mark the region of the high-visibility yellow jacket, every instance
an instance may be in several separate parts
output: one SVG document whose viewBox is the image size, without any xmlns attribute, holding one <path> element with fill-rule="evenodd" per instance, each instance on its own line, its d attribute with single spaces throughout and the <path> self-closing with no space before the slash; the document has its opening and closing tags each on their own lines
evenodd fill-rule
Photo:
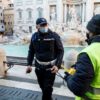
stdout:
<svg viewBox="0 0 100 100">
<path fill-rule="evenodd" d="M 93 43 L 82 51 L 81 53 L 85 52 L 86 53 L 87 53 L 93 65 L 95 75 L 94 76 L 93 80 L 90 85 L 93 89 L 94 91 L 94 93 L 92 93 L 89 91 L 85 93 L 86 97 L 90 98 L 88 99 L 91 100 L 100 100 L 100 43 L 98 42 L 94 42 L 96 43 Z M 84 98 L 80 97 L 76 97 L 76 100 L 86 100 Z"/>
</svg>

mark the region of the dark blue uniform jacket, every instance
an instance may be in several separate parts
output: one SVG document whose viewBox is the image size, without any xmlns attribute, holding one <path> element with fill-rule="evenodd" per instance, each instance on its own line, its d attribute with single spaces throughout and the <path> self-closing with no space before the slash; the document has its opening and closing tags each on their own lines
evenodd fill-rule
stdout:
<svg viewBox="0 0 100 100">
<path fill-rule="evenodd" d="M 28 59 L 28 65 L 32 65 L 32 61 L 33 63 L 34 56 L 39 60 L 45 62 L 51 61 L 55 59 L 57 59 L 56 64 L 54 64 L 60 68 L 62 62 L 64 51 L 64 49 L 60 39 L 59 35 L 54 32 L 53 32 L 49 29 L 48 33 L 44 34 L 42 34 L 39 32 L 34 33 L 31 39 L 31 43 L 30 43 L 28 56 L 27 61 Z"/>
</svg>

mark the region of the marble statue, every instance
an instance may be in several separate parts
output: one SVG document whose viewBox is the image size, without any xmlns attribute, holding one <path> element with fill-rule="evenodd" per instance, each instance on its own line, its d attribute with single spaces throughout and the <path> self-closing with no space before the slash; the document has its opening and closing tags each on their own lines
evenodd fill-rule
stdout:
<svg viewBox="0 0 100 100">
<path fill-rule="evenodd" d="M 79 52 L 74 49 L 71 49 L 73 50 L 69 50 L 66 54 L 65 52 L 64 62 L 64 66 L 68 69 L 73 65 L 74 65 L 77 60 L 78 53 Z"/>
<path fill-rule="evenodd" d="M 3 62 L 7 60 L 6 58 L 6 54 L 4 50 L 0 48 L 0 77 L 2 77 L 6 76 L 6 73 L 7 65 L 3 63 Z"/>
</svg>

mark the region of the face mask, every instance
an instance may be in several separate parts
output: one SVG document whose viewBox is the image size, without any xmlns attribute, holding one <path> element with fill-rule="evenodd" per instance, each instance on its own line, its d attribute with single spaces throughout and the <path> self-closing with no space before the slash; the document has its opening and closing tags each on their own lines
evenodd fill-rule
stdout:
<svg viewBox="0 0 100 100">
<path fill-rule="evenodd" d="M 44 34 L 48 32 L 48 28 L 46 27 L 41 27 L 39 30 L 40 32 Z"/>
</svg>

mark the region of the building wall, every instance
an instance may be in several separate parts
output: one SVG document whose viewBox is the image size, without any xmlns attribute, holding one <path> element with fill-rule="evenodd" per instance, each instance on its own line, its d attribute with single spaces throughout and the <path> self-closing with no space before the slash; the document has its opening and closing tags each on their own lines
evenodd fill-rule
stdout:
<svg viewBox="0 0 100 100">
<path fill-rule="evenodd" d="M 63 21 L 64 23 L 68 23 L 68 19 L 70 20 L 70 18 L 72 17 L 69 16 L 70 11 L 70 10 L 73 4 L 74 8 L 75 6 L 75 11 L 77 15 L 76 14 L 77 19 L 79 22 L 80 23 L 84 26 L 86 26 L 88 22 L 93 16 L 95 13 L 95 9 L 98 8 L 97 10 L 99 11 L 97 11 L 100 15 L 100 0 L 62 0 L 63 4 L 63 15 L 62 13 L 63 17 Z M 68 16 L 69 18 L 70 17 L 69 19 Z"/>
<path fill-rule="evenodd" d="M 94 2 L 95 1 L 95 3 L 100 3 L 100 0 L 19 0 L 14 0 L 14 13 L 15 17 L 14 22 L 14 30 L 24 30 L 31 33 L 35 30 L 35 23 L 37 18 L 40 17 L 45 17 L 48 21 L 49 23 L 53 22 L 55 24 L 63 24 L 63 23 L 67 25 L 68 25 L 68 21 L 70 23 L 71 18 L 74 17 L 72 18 L 76 17 L 76 19 L 74 19 L 76 25 L 76 20 L 77 22 L 77 23 L 82 24 L 84 26 L 86 26 L 87 23 L 91 18 L 94 14 Z M 73 6 L 75 9 L 75 11 L 72 10 Z M 69 14 L 72 13 L 72 15 Z M 76 16 L 75 14 L 76 12 Z M 32 17 L 29 17 L 30 16 Z"/>
<path fill-rule="evenodd" d="M 18 1 L 20 0 L 15 0 L 14 3 L 14 17 L 15 15 L 14 20 L 14 30 L 17 31 L 15 30 L 20 30 L 28 32 L 30 31 L 30 33 L 32 33 L 35 20 L 34 22 L 34 18 L 35 15 L 34 10 L 34 1 L 32 0 L 23 0 L 25 1 L 22 0 Z"/>
<path fill-rule="evenodd" d="M 14 0 L 14 13 L 15 17 L 14 22 L 14 30 L 19 30 L 17 29 L 22 30 L 24 30 L 30 33 L 31 33 L 36 29 L 35 27 L 35 23 L 37 18 L 42 17 L 46 18 L 48 21 L 49 23 L 50 21 L 50 15 L 51 17 L 50 11 L 50 7 L 51 9 L 53 5 L 54 7 L 58 4 L 55 2 L 57 0 L 53 0 L 55 1 L 52 0 L 48 1 L 49 0 L 23 0 L 17 1 L 19 0 Z M 29 14 L 30 12 L 32 17 L 31 18 L 27 18 L 30 16 Z M 56 18 L 55 18 L 56 20 L 58 19 Z M 32 32 L 31 30 L 32 27 Z M 53 1 L 53 4 L 52 2 L 52 1 Z M 56 15 L 57 17 L 57 14 Z"/>
<path fill-rule="evenodd" d="M 3 11 L 2 1 L 0 1 L 0 34 L 4 33 L 5 29 L 4 24 Z"/>
<path fill-rule="evenodd" d="M 8 28 L 9 29 L 9 27 L 12 27 L 13 28 L 12 26 L 14 21 L 12 15 L 11 15 L 11 9 L 10 8 L 14 5 L 12 4 L 11 0 L 0 0 L 0 4 L 2 9 L 0 9 L 0 31 L 3 31 L 3 33 L 6 33 L 5 30 L 9 32 Z M 4 21 L 5 23 L 11 23 L 12 22 L 12 24 L 8 25 L 6 24 L 6 25 L 4 25 Z M 8 18 L 8 16 L 10 17 Z M 9 19 L 9 22 L 8 22 Z M 13 15 L 14 16 L 14 15 Z M 13 21 L 13 22 L 12 21 Z"/>
<path fill-rule="evenodd" d="M 98 14 L 99 13 L 100 15 L 100 0 L 95 0 L 94 5 L 94 14 Z"/>
<path fill-rule="evenodd" d="M 2 0 L 2 4 L 4 8 L 8 8 L 12 3 L 12 1 L 10 0 Z"/>
<path fill-rule="evenodd" d="M 5 30 L 5 34 L 12 34 L 13 33 L 14 23 L 14 12 L 13 8 L 8 8 L 4 9 L 4 16 Z"/>
</svg>

